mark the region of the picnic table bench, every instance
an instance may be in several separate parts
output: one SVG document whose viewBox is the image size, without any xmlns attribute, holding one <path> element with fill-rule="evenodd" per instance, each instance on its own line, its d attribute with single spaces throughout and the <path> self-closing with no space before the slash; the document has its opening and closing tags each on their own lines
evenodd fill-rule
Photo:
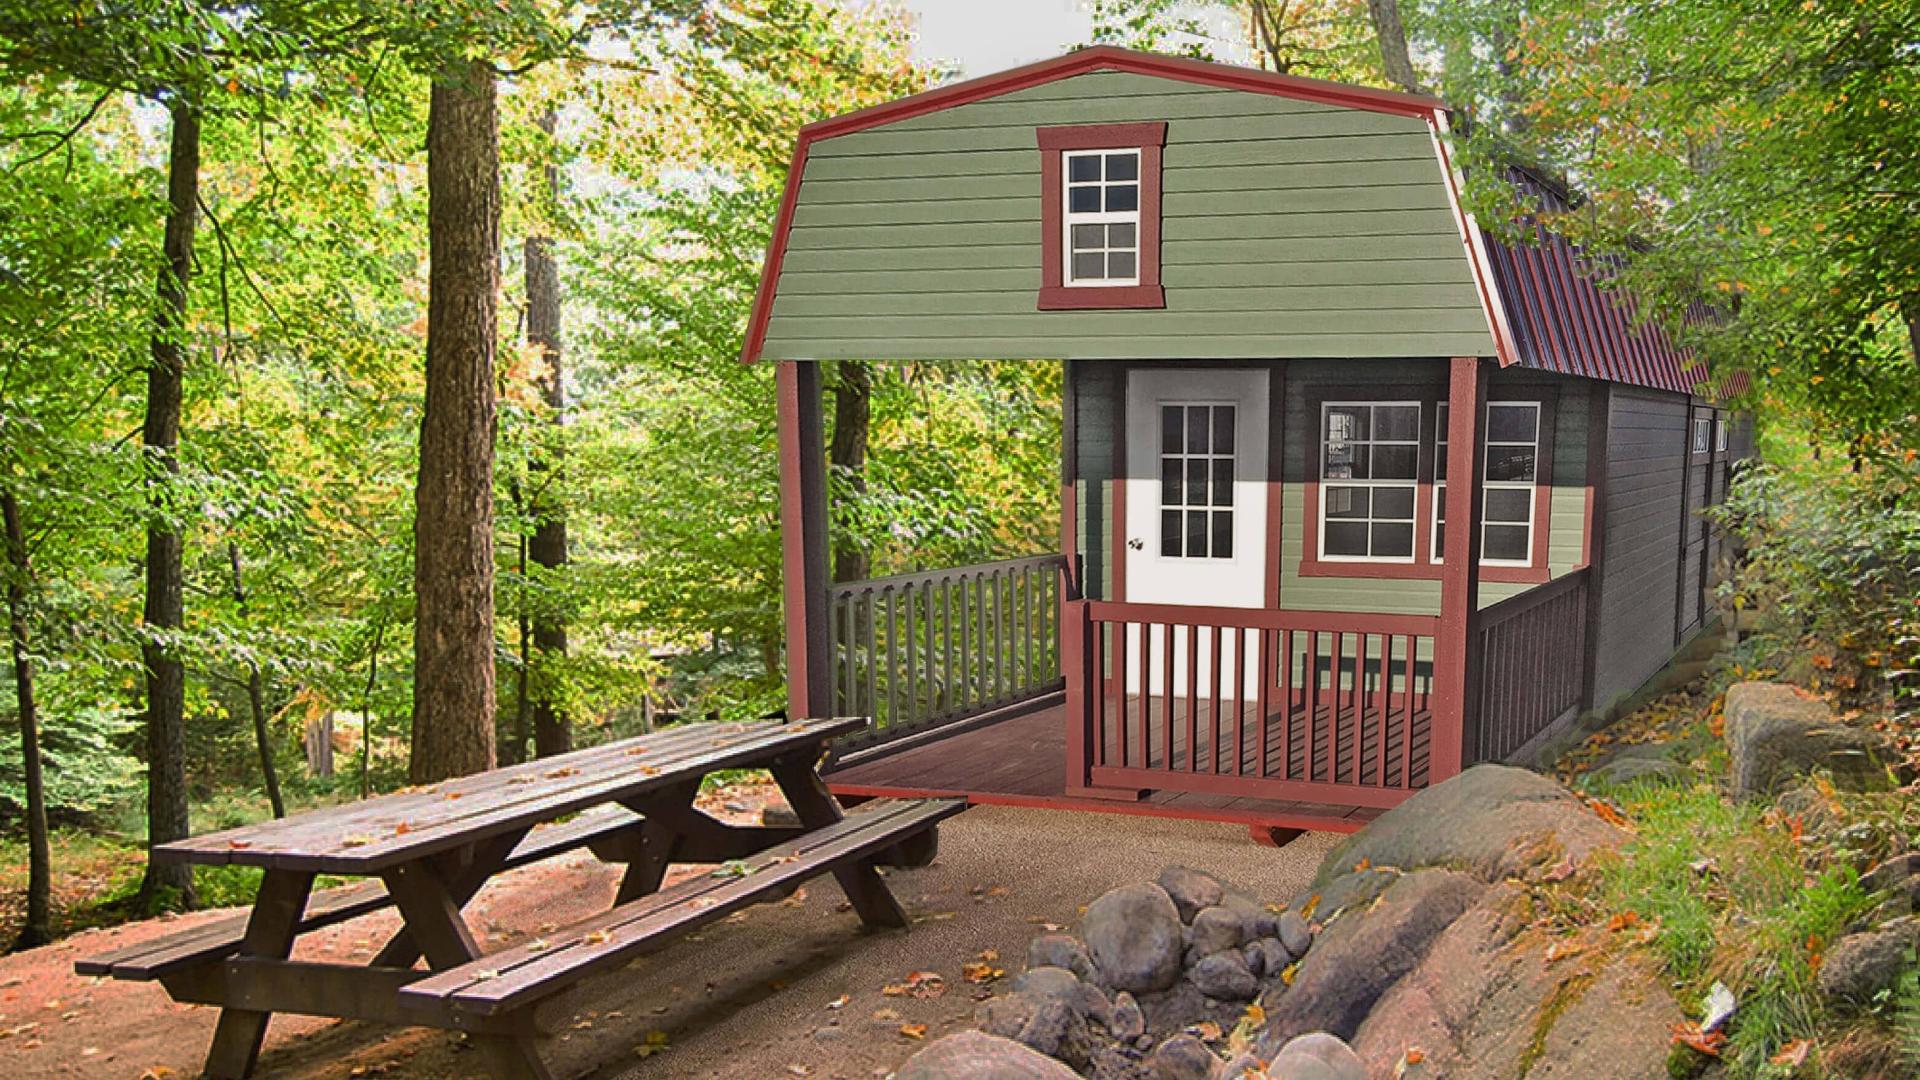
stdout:
<svg viewBox="0 0 1920 1080">
<path fill-rule="evenodd" d="M 692 725 L 364 801 L 155 847 L 155 860 L 255 866 L 265 870 L 252 911 L 75 963 L 79 974 L 159 981 L 176 1000 L 222 1006 L 205 1071 L 220 1080 L 250 1076 L 274 1011 L 469 1031 L 487 1053 L 494 1076 L 550 1078 L 533 1042 L 549 1023 L 542 1008 L 592 974 L 617 966 L 749 905 L 789 894 L 803 881 L 831 872 L 865 925 L 901 928 L 907 919 L 874 866 L 965 808 L 964 800 L 875 800 L 844 816 L 815 769 L 828 741 L 867 726 L 863 719 Z M 625 867 L 611 910 L 485 956 L 460 910 L 495 874 L 583 847 Z M 767 768 L 800 821 L 798 826 L 729 826 L 693 806 L 703 778 L 716 770 Z M 365 966 L 289 959 L 298 935 L 392 906 L 403 926 Z M 670 863 L 727 863 L 727 872 L 660 888 Z M 317 894 L 311 890 L 320 873 L 368 879 Z"/>
</svg>

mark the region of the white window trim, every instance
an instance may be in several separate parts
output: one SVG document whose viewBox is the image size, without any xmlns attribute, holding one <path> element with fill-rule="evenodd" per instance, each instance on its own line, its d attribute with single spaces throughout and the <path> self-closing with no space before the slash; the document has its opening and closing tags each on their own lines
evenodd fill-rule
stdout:
<svg viewBox="0 0 1920 1080">
<path fill-rule="evenodd" d="M 1061 250 L 1062 284 L 1067 287 L 1094 288 L 1136 286 L 1140 284 L 1140 249 L 1141 197 L 1144 192 L 1144 178 L 1139 174 L 1145 163 L 1139 146 L 1061 150 Z M 1102 157 L 1116 153 L 1132 153 L 1136 161 L 1136 205 L 1133 211 L 1074 212 L 1071 208 L 1071 194 L 1073 187 L 1071 162 L 1077 157 Z M 1127 278 L 1076 279 L 1073 270 L 1072 228 L 1077 224 L 1114 224 L 1129 223 L 1135 225 L 1135 273 Z M 1107 182 L 1103 180 L 1099 186 L 1103 194 L 1102 205 Z"/>
<path fill-rule="evenodd" d="M 1492 559 L 1485 556 L 1485 530 L 1488 524 L 1483 515 L 1481 540 L 1483 553 L 1479 565 L 1529 568 L 1535 566 L 1537 491 L 1540 480 L 1538 464 L 1541 440 L 1547 433 L 1542 430 L 1543 407 L 1541 401 L 1503 400 L 1487 402 L 1489 406 L 1531 406 L 1535 415 L 1535 437 L 1531 444 L 1506 440 L 1495 442 L 1482 438 L 1482 492 L 1489 490 L 1526 490 L 1531 494 L 1527 501 L 1527 558 L 1518 560 Z M 1485 468 L 1489 450 L 1492 445 L 1509 446 L 1533 446 L 1536 476 L 1532 482 L 1485 480 Z M 1445 478 L 1437 475 L 1438 449 L 1445 440 L 1446 427 L 1442 417 L 1447 408 L 1446 402 L 1436 404 L 1435 451 L 1436 474 L 1432 482 L 1433 504 L 1430 514 L 1430 540 L 1429 561 L 1436 564 L 1445 562 L 1440 556 L 1441 532 L 1441 516 Z M 1515 525 L 1519 522 L 1499 522 L 1500 525 Z"/>
<path fill-rule="evenodd" d="M 1725 453 L 1728 448 L 1729 436 L 1728 431 L 1729 425 L 1726 419 L 1722 417 L 1716 417 L 1715 424 L 1715 432 L 1714 448 L 1716 453 Z"/>
<path fill-rule="evenodd" d="M 1711 432 L 1713 421 L 1710 416 L 1696 416 L 1693 420 L 1690 445 L 1692 454 L 1701 454 L 1709 452 L 1709 448 L 1712 444 Z"/>
<path fill-rule="evenodd" d="M 1406 557 L 1331 555 L 1326 553 L 1327 498 L 1330 487 L 1413 487 L 1416 512 L 1408 524 L 1418 526 L 1419 461 L 1424 442 L 1417 436 L 1411 443 L 1415 448 L 1415 477 L 1408 480 L 1329 480 L 1326 476 L 1327 411 L 1332 408 L 1379 407 L 1413 407 L 1416 411 L 1416 433 L 1425 408 L 1424 402 L 1415 400 L 1323 400 L 1315 436 L 1318 441 L 1318 496 L 1316 550 L 1319 562 L 1341 563 L 1416 564 L 1417 556 L 1412 552 Z M 1409 445 L 1406 440 L 1389 440 L 1384 445 Z M 1370 437 L 1366 442 L 1370 446 L 1378 444 Z M 1373 519 L 1370 513 L 1367 523 L 1371 526 Z"/>
</svg>

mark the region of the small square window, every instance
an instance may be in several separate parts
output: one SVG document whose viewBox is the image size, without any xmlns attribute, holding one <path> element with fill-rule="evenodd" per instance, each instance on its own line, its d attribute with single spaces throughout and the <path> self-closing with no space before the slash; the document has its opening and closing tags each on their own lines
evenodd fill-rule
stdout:
<svg viewBox="0 0 1920 1080">
<path fill-rule="evenodd" d="M 1134 150 L 1066 151 L 1065 220 L 1068 254 L 1065 285 L 1137 285 L 1140 275 L 1140 151 Z"/>
</svg>

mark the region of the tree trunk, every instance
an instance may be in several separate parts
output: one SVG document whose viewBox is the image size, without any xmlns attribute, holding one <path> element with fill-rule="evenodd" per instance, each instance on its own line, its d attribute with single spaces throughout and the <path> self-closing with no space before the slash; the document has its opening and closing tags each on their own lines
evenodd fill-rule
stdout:
<svg viewBox="0 0 1920 1080">
<path fill-rule="evenodd" d="M 1910 349 L 1912 353 L 1912 359 L 1916 365 L 1920 365 L 1920 293 L 1907 293 L 1900 300 L 1900 310 L 1907 329 Z"/>
<path fill-rule="evenodd" d="M 1390 81 L 1408 93 L 1420 94 L 1424 92 L 1412 65 L 1405 31 L 1396 0 L 1367 0 L 1369 17 L 1377 36 L 1385 73 Z"/>
<path fill-rule="evenodd" d="M 162 246 L 166 264 L 158 278 L 155 323 L 151 338 L 143 437 L 149 510 L 146 547 L 143 660 L 146 671 L 146 711 L 149 847 L 188 837 L 190 829 L 184 758 L 184 666 L 169 638 L 178 633 L 183 621 L 182 540 L 175 521 L 171 495 L 181 423 L 186 317 L 197 217 L 201 120 L 193 104 L 177 98 L 170 104 L 171 132 L 168 173 L 168 208 Z M 194 903 L 191 866 L 179 862 L 156 864 L 149 860 L 139 893 L 143 907 L 171 898 L 190 907 Z"/>
<path fill-rule="evenodd" d="M 557 434 L 564 424 L 566 401 L 563 381 L 560 283 L 553 238 L 537 232 L 525 238 L 524 252 L 528 343 L 541 349 L 543 364 L 538 376 L 540 389 L 549 410 L 548 421 Z M 546 571 L 544 581 L 554 581 L 568 560 L 567 513 L 558 492 L 562 464 L 556 453 L 551 460 L 536 453 L 529 465 L 534 474 L 532 505 L 535 527 L 526 549 L 529 560 Z M 545 757 L 571 750 L 571 721 L 555 694 L 555 678 L 535 678 L 530 670 L 525 677 L 533 689 L 532 720 L 536 756 Z M 536 590 L 531 619 L 532 657 L 544 666 L 550 658 L 563 658 L 569 650 L 565 610 Z M 545 170 L 548 198 L 557 201 L 563 189 L 559 166 L 550 161 Z M 539 121 L 543 130 L 551 137 L 556 115 L 550 110 Z"/>
<path fill-rule="evenodd" d="M 472 61 L 434 83 L 428 126 L 430 279 L 425 409 L 422 423 L 415 528 L 415 660 L 410 778 L 416 785 L 490 769 L 495 762 L 493 466 L 496 425 L 494 385 L 499 199 L 495 73 L 485 61 Z"/>
<path fill-rule="evenodd" d="M 829 451 L 829 462 L 832 473 L 843 480 L 854 497 L 863 496 L 867 489 L 865 471 L 869 440 L 873 372 L 867 363 L 844 361 L 838 365 L 838 380 L 835 390 L 834 426 Z M 833 544 L 834 581 L 862 580 L 869 576 L 869 557 L 859 538 L 843 527 L 838 531 Z"/>
<path fill-rule="evenodd" d="M 248 672 L 247 689 L 253 728 L 265 788 L 273 816 L 277 819 L 285 816 L 285 808 L 277 775 L 264 696 L 264 679 L 258 663 L 250 658 L 247 662 Z M 237 543 L 230 541 L 228 545 L 232 596 L 244 622 L 248 599 L 244 589 L 240 551 Z"/>
<path fill-rule="evenodd" d="M 384 621 L 376 621 L 370 643 L 366 681 L 362 696 L 361 711 L 361 723 L 360 798 L 365 799 L 371 796 L 370 767 L 375 725 L 373 697 L 377 684 L 379 654 L 384 634 Z"/>
<path fill-rule="evenodd" d="M 25 791 L 29 864 L 25 922 L 12 948 L 19 950 L 38 946 L 51 941 L 50 889 L 52 872 L 33 669 L 30 653 L 30 627 L 27 600 L 31 569 L 18 503 L 13 491 L 0 492 L 0 516 L 4 517 L 5 542 L 9 569 L 6 594 Z"/>
</svg>

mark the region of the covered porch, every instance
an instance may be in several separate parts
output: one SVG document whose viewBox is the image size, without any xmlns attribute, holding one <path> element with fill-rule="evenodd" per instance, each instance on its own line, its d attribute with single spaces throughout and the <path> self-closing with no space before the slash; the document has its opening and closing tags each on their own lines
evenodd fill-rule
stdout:
<svg viewBox="0 0 1920 1080">
<path fill-rule="evenodd" d="M 829 786 L 846 798 L 911 794 L 961 795 L 975 801 L 1233 821 L 1269 835 L 1292 829 L 1350 830 L 1474 761 L 1507 759 L 1587 699 L 1587 571 L 1581 566 L 1482 607 L 1479 566 L 1482 454 L 1456 454 L 1444 463 L 1444 519 L 1434 523 L 1447 552 L 1470 553 L 1436 566 L 1438 614 L 1291 609 L 1274 589 L 1250 595 L 1248 606 L 1129 599 L 1134 582 L 1104 588 L 1083 567 L 1096 548 L 1078 537 L 1080 475 L 1072 395 L 1064 403 L 1060 552 L 863 581 L 829 582 L 820 376 L 813 361 L 779 362 L 790 716 L 860 715 L 875 721 L 861 741 L 840 746 L 826 769 Z M 1489 361 L 1445 360 L 1445 439 L 1455 445 L 1482 445 Z M 1267 561 L 1277 583 L 1280 468 L 1261 476 L 1273 516 L 1243 549 Z M 1122 534 L 1110 530 L 1099 552 L 1120 562 Z M 1270 445 L 1259 437 L 1249 447 L 1264 457 Z M 1112 475 L 1128 475 L 1119 449 Z"/>
</svg>

